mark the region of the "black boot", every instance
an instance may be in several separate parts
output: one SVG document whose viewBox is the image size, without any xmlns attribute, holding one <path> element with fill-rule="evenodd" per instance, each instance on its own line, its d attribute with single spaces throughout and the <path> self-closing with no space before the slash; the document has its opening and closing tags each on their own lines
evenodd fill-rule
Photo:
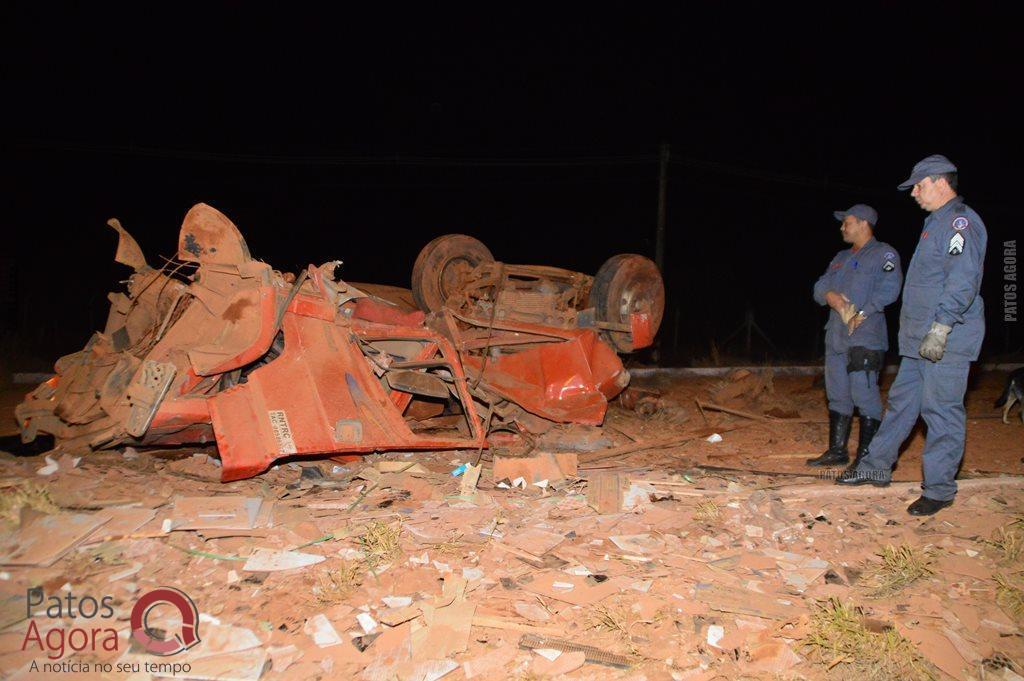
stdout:
<svg viewBox="0 0 1024 681">
<path fill-rule="evenodd" d="M 808 466 L 834 466 L 847 464 L 849 460 L 847 448 L 852 422 L 852 415 L 844 415 L 830 410 L 829 415 L 829 448 L 821 456 L 806 460 Z"/>
<path fill-rule="evenodd" d="M 877 487 L 888 487 L 891 483 L 891 471 L 884 472 L 876 470 L 865 471 L 863 472 L 858 470 L 858 466 L 861 459 L 867 455 L 869 447 L 865 446 L 863 451 L 858 449 L 857 457 L 854 463 L 849 466 L 836 477 L 834 484 L 848 486 L 857 486 L 866 484 L 870 484 Z"/>
<path fill-rule="evenodd" d="M 859 424 L 858 445 L 855 460 L 853 466 L 855 468 L 866 452 L 870 443 L 880 427 L 881 421 L 860 415 L 859 420 Z"/>
</svg>

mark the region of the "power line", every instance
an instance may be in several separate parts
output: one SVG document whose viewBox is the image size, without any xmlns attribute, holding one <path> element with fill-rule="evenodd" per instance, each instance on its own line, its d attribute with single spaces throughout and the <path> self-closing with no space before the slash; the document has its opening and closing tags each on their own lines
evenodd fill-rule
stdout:
<svg viewBox="0 0 1024 681">
<path fill-rule="evenodd" d="M 647 165 L 656 168 L 661 156 L 655 153 L 556 157 L 448 157 L 397 153 L 371 156 L 291 155 L 215 152 L 159 147 L 127 145 L 93 145 L 43 140 L 28 140 L 15 145 L 24 149 L 107 155 L 115 155 L 219 163 L 284 166 L 335 167 L 420 167 L 511 168 L 641 166 Z M 673 155 L 668 164 L 701 171 L 780 184 L 877 196 L 889 195 L 887 190 L 808 176 L 777 172 L 716 161 Z"/>
<path fill-rule="evenodd" d="M 247 154 L 199 151 L 169 148 L 114 145 L 89 145 L 43 141 L 30 141 L 18 144 L 23 148 L 98 154 L 120 155 L 216 162 L 267 165 L 349 166 L 355 167 L 378 166 L 500 167 L 557 167 L 580 166 L 635 165 L 651 164 L 657 161 L 657 154 L 611 155 L 545 158 L 466 158 L 396 154 L 373 156 L 346 156 Z"/>
</svg>

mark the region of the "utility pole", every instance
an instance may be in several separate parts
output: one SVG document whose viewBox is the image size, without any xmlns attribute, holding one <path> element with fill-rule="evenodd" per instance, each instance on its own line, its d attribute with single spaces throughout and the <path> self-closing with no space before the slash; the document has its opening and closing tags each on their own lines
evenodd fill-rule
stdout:
<svg viewBox="0 0 1024 681">
<path fill-rule="evenodd" d="M 664 272 L 664 261 L 666 226 L 666 213 L 668 168 L 670 152 L 670 145 L 664 141 L 660 146 L 658 203 L 655 252 L 655 261 L 659 271 Z"/>
</svg>

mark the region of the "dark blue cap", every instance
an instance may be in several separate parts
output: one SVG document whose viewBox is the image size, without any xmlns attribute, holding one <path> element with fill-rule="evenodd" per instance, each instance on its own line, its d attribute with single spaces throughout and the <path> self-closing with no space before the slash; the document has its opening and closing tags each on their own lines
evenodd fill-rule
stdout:
<svg viewBox="0 0 1024 681">
<path fill-rule="evenodd" d="M 901 192 L 909 189 L 925 178 L 946 173 L 953 173 L 957 172 L 957 167 L 946 157 L 942 155 L 936 154 L 927 157 L 915 165 L 909 178 L 897 187 Z"/>
<path fill-rule="evenodd" d="M 865 204 L 857 204 L 844 211 L 834 211 L 834 217 L 841 222 L 849 215 L 868 222 L 873 228 L 877 222 L 878 215 L 875 209 Z"/>
</svg>

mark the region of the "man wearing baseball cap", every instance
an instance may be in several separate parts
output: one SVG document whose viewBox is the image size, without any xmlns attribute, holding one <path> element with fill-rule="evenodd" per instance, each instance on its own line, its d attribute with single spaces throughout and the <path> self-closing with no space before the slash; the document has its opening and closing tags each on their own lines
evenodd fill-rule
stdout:
<svg viewBox="0 0 1024 681">
<path fill-rule="evenodd" d="M 834 212 L 834 217 L 840 221 L 843 241 L 852 246 L 837 253 L 814 286 L 813 293 L 815 301 L 831 308 L 826 328 L 825 380 L 829 414 L 829 447 L 823 454 L 806 462 L 811 466 L 835 466 L 849 464 L 847 446 L 855 406 L 859 412 L 857 459 L 862 457 L 880 424 L 883 410 L 878 385 L 878 377 L 888 345 L 888 333 L 883 309 L 898 298 L 902 281 L 899 256 L 892 247 L 874 239 L 873 231 L 877 221 L 877 211 L 864 204 L 856 204 L 847 210 Z"/>
<path fill-rule="evenodd" d="M 837 478 L 837 484 L 854 485 L 869 483 L 883 487 L 889 484 L 899 448 L 921 416 L 928 427 L 924 450 L 922 496 L 907 508 L 911 516 L 931 515 L 952 504 L 957 490 L 955 478 L 964 454 L 966 422 L 964 400 L 970 363 L 978 358 L 985 330 L 984 306 L 980 291 L 988 235 L 980 217 L 957 194 L 957 167 L 944 156 L 932 155 L 915 165 L 909 179 L 899 186 L 900 190 L 912 189 L 911 195 L 928 214 L 906 275 L 899 331 L 900 369 L 888 395 L 888 409 L 879 430 L 866 454 Z"/>
</svg>

